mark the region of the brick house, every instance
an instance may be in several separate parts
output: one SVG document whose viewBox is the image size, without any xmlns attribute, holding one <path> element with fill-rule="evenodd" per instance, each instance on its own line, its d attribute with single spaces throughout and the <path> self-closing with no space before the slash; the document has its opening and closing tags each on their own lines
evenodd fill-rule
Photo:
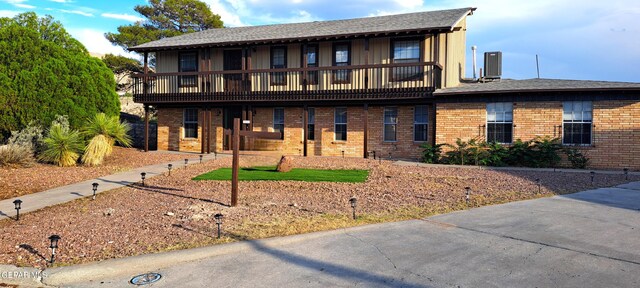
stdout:
<svg viewBox="0 0 640 288">
<path fill-rule="evenodd" d="M 223 151 L 231 148 L 228 133 L 234 117 L 247 121 L 242 130 L 282 132 L 282 140 L 241 139 L 241 149 L 280 151 L 284 154 L 328 156 L 367 157 L 368 150 L 387 157 L 417 159 L 421 153 L 420 144 L 454 142 L 456 138 L 467 139 L 481 137 L 507 144 L 518 138 L 527 140 L 538 134 L 561 137 L 569 144 L 579 144 L 600 167 L 640 167 L 637 150 L 640 143 L 640 84 L 565 80 L 503 80 L 485 83 L 465 81 L 466 17 L 472 15 L 476 8 L 457 9 L 345 20 L 216 29 L 153 41 L 129 49 L 145 54 L 145 68 L 149 53 L 154 53 L 156 61 L 155 72 L 135 75 L 134 101 L 157 108 L 158 120 L 158 149 L 201 152 Z"/>
</svg>

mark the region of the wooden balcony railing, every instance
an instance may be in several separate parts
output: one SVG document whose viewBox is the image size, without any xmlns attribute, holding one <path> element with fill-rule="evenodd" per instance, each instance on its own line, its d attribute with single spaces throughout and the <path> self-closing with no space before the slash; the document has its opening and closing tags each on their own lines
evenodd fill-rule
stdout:
<svg viewBox="0 0 640 288">
<path fill-rule="evenodd" d="M 144 103 L 212 102 L 247 101 L 290 101 L 329 100 L 351 100 L 417 98 L 429 97 L 434 90 L 440 87 L 442 66 L 434 62 L 418 63 L 363 65 L 273 69 L 168 73 L 137 74 L 133 76 L 134 84 L 133 89 L 134 101 Z"/>
</svg>

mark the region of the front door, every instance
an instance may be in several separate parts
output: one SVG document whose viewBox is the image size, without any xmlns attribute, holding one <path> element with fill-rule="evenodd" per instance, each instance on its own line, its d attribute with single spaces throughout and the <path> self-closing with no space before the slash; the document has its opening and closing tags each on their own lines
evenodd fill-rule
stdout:
<svg viewBox="0 0 640 288">
<path fill-rule="evenodd" d="M 242 50 L 225 50 L 224 53 L 224 67 L 223 67 L 225 71 L 232 70 L 242 70 Z M 242 92 L 242 73 L 233 74 L 224 74 L 224 82 L 225 92 Z"/>
<path fill-rule="evenodd" d="M 223 109 L 223 121 L 222 125 L 225 130 L 227 129 L 232 130 L 233 128 L 233 124 L 234 118 L 238 118 L 243 119 L 242 114 L 242 106 L 230 106 Z M 231 143 L 231 135 L 225 135 L 223 143 L 224 150 L 232 150 Z M 243 144 L 242 140 L 240 143 Z"/>
</svg>

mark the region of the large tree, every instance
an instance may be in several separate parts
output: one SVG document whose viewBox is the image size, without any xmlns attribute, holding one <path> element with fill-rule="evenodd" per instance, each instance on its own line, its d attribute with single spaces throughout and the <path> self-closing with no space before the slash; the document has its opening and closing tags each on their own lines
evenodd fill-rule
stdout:
<svg viewBox="0 0 640 288">
<path fill-rule="evenodd" d="M 0 18 L 0 133 L 5 134 L 9 131 L 23 129 L 31 120 L 45 128 L 58 115 L 68 115 L 70 123 L 73 127 L 79 127 L 98 112 L 103 112 L 109 115 L 118 115 L 120 109 L 118 97 L 115 91 L 115 83 L 113 74 L 100 59 L 90 56 L 85 47 L 66 32 L 62 25 L 50 16 L 39 18 L 33 11 L 10 18 Z"/>
<path fill-rule="evenodd" d="M 118 33 L 106 33 L 105 36 L 112 44 L 120 46 L 126 49 L 138 45 L 148 42 L 168 37 L 215 28 L 223 28 L 223 23 L 218 15 L 213 13 L 207 4 L 197 0 L 150 0 L 148 5 L 138 5 L 133 9 L 147 19 L 128 25 L 117 27 Z"/>
</svg>

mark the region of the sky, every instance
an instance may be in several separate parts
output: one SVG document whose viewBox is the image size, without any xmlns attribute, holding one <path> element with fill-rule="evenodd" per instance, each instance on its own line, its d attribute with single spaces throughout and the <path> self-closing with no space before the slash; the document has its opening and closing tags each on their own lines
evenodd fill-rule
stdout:
<svg viewBox="0 0 640 288">
<path fill-rule="evenodd" d="M 355 18 L 412 12 L 471 7 L 478 8 L 468 19 L 467 28 L 467 77 L 472 77 L 471 45 L 478 46 L 478 68 L 482 67 L 483 53 L 489 51 L 503 51 L 503 78 L 526 79 L 537 77 L 535 55 L 539 56 L 540 78 L 640 82 L 640 3 L 636 0 L 442 0 L 435 1 L 421 0 L 338 0 L 202 0 L 209 5 L 214 13 L 219 14 L 227 27 L 314 21 Z M 116 32 L 118 26 L 131 24 L 142 19 L 133 9 L 135 5 L 146 4 L 146 0 L 0 0 L 0 17 L 12 17 L 18 13 L 33 11 L 40 15 L 49 14 L 62 23 L 69 33 L 84 44 L 90 52 L 129 55 L 119 47 L 111 45 L 102 35 L 106 32 Z"/>
</svg>

